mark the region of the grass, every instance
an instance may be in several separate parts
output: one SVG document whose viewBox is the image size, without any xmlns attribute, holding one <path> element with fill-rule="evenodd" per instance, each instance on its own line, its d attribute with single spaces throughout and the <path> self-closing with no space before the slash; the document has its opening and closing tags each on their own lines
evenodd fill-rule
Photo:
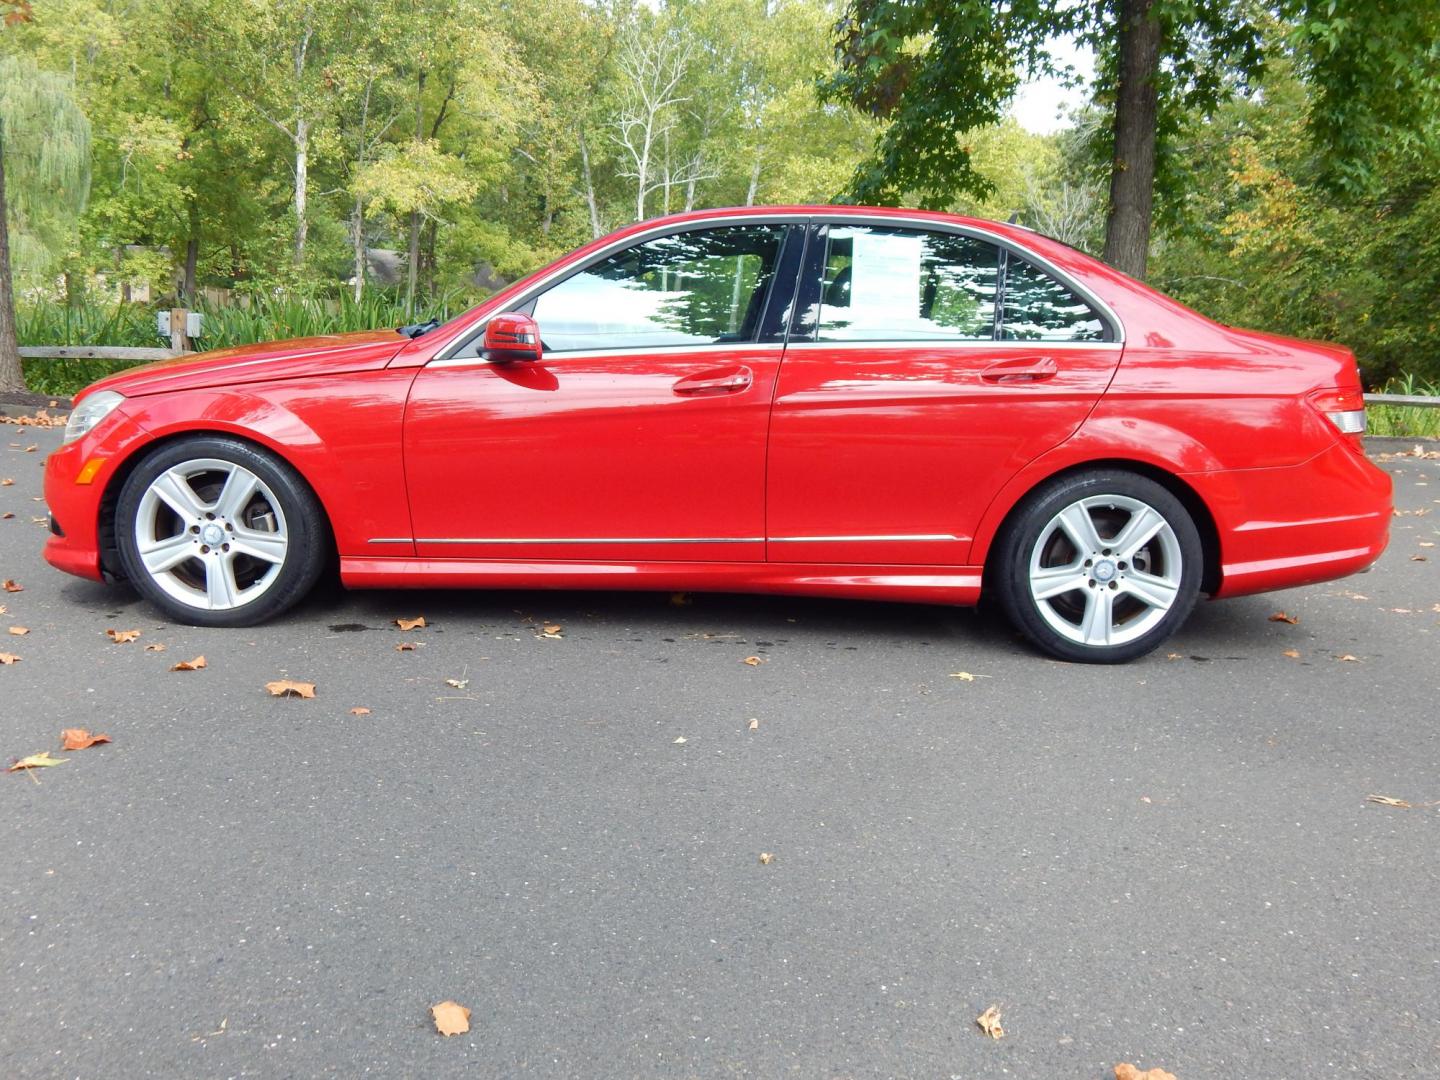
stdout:
<svg viewBox="0 0 1440 1080">
<path fill-rule="evenodd" d="M 1409 396 L 1437 396 L 1437 405 L 1433 407 L 1378 405 L 1367 406 L 1367 434 L 1375 436 L 1412 437 L 1440 437 L 1440 384 L 1420 379 L 1412 374 L 1391 381 L 1382 388 L 1382 393 Z"/>
<path fill-rule="evenodd" d="M 390 326 L 436 318 L 443 322 L 464 308 L 463 299 L 454 294 L 435 297 L 417 315 L 411 316 L 401 296 L 372 290 L 357 301 L 348 293 L 337 297 L 297 294 L 255 298 L 247 305 L 218 306 L 202 302 L 197 309 L 203 314 L 204 333 L 196 345 L 207 350 L 260 342 Z M 156 329 L 156 307 L 131 304 L 93 304 L 73 307 L 60 303 L 45 302 L 20 306 L 17 311 L 18 337 L 22 345 L 70 345 L 166 347 Z M 119 360 L 25 360 L 25 382 L 32 392 L 69 396 L 100 377 L 135 364 Z"/>
</svg>

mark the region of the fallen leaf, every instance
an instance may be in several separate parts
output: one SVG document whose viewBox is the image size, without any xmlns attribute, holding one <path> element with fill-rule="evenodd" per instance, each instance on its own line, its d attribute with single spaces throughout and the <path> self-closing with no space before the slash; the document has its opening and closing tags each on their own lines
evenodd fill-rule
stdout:
<svg viewBox="0 0 1440 1080">
<path fill-rule="evenodd" d="M 179 672 L 192 671 L 203 669 L 207 666 L 205 658 L 202 654 L 191 660 L 179 662 L 172 666 L 170 670 Z"/>
<path fill-rule="evenodd" d="M 423 628 L 427 626 L 425 618 L 422 616 L 411 619 L 398 618 L 393 621 L 397 625 L 401 631 L 409 631 L 418 628 Z"/>
<path fill-rule="evenodd" d="M 99 743 L 107 743 L 112 741 L 108 735 L 103 734 L 95 735 L 82 728 L 71 728 L 62 730 L 61 734 L 63 750 L 68 751 L 83 750 Z"/>
<path fill-rule="evenodd" d="M 976 676 L 968 672 L 962 671 L 960 672 L 950 673 L 949 677 L 957 679 L 964 682 L 975 682 Z"/>
<path fill-rule="evenodd" d="M 17 655 L 8 653 L 0 653 L 0 665 L 12 665 L 20 661 L 21 657 Z"/>
<path fill-rule="evenodd" d="M 540 636 L 544 638 L 558 640 L 563 638 L 562 632 L 564 628 L 559 624 L 544 624 Z"/>
<path fill-rule="evenodd" d="M 1348 654 L 1339 655 L 1336 659 L 1343 662 L 1360 662 L 1358 657 L 1352 654 Z"/>
<path fill-rule="evenodd" d="M 469 1019 L 471 1013 L 470 1009 L 455 1002 L 447 1000 L 431 1007 L 432 1018 L 438 1032 L 447 1037 L 468 1032 L 470 1028 Z"/>
<path fill-rule="evenodd" d="M 305 699 L 311 699 L 315 697 L 315 684 L 288 680 L 277 680 L 265 684 L 265 688 L 273 696 L 285 696 L 290 695 Z"/>
<path fill-rule="evenodd" d="M 752 667 L 760 665 L 766 661 L 758 656 L 750 656 L 743 659 L 741 662 Z"/>
<path fill-rule="evenodd" d="M 1169 661 L 1184 659 L 1183 654 L 1171 652 L 1165 657 Z"/>
<path fill-rule="evenodd" d="M 20 636 L 26 635 L 30 632 L 28 628 L 21 626 L 12 626 L 8 628 L 9 635 Z"/>
<path fill-rule="evenodd" d="M 0 588 L 9 593 L 16 593 L 23 591 L 23 587 L 15 581 L 10 579 L 7 579 L 0 583 Z"/>
<path fill-rule="evenodd" d="M 15 514 L 8 511 L 0 515 L 0 520 L 9 520 L 14 518 Z"/>
<path fill-rule="evenodd" d="M 675 606 L 689 606 L 694 602 L 688 593 L 680 592 L 675 592 L 670 594 L 669 602 Z"/>
<path fill-rule="evenodd" d="M 1277 611 L 1269 616 L 1269 621 L 1274 622 L 1281 622 L 1293 625 L 1298 624 L 1299 620 L 1298 617 L 1292 616 L 1285 612 L 1281 611 Z"/>
<path fill-rule="evenodd" d="M 1292 659 L 1298 659 L 1301 657 L 1301 653 L 1297 650 L 1293 649 L 1286 649 L 1283 654 L 1285 656 Z"/>
<path fill-rule="evenodd" d="M 25 447 L 23 452 L 28 453 L 35 453 L 38 449 L 38 444 L 32 444 Z"/>
<path fill-rule="evenodd" d="M 1435 542 L 1425 541 L 1419 541 L 1418 546 L 1425 548 L 1431 548 L 1435 546 Z"/>
<path fill-rule="evenodd" d="M 1404 608 L 1392 608 L 1388 609 L 1393 613 L 1402 614 L 1408 614 L 1413 613 L 1412 609 Z"/>
<path fill-rule="evenodd" d="M 415 651 L 419 648 L 418 643 L 414 642 L 403 642 L 395 645 L 395 650 L 403 652 L 408 651 Z"/>
<path fill-rule="evenodd" d="M 349 710 L 350 715 L 361 716 L 368 715 L 372 712 L 369 708 L 363 707 L 354 707 Z"/>
<path fill-rule="evenodd" d="M 673 742 L 677 745 L 684 745 L 688 741 L 685 737 L 681 736 L 676 738 Z"/>
<path fill-rule="evenodd" d="M 991 1004 L 981 1015 L 976 1018 L 976 1023 L 984 1033 L 997 1040 L 1003 1037 L 1005 1033 L 1000 1020 L 1000 1006 Z"/>
<path fill-rule="evenodd" d="M 757 731 L 760 727 L 758 718 L 751 718 L 748 723 L 748 731 Z"/>
<path fill-rule="evenodd" d="M 457 689 L 463 689 L 467 688 L 470 680 L 466 679 L 447 678 L 444 683 L 450 687 Z"/>
<path fill-rule="evenodd" d="M 1177 1080 L 1175 1075 L 1159 1068 L 1155 1068 L 1142 1072 L 1134 1065 L 1127 1063 L 1122 1063 L 1115 1066 L 1115 1080 Z"/>
<path fill-rule="evenodd" d="M 141 630 L 137 629 L 133 630 L 123 630 L 107 629 L 105 633 L 114 643 L 121 644 L 133 642 L 141 636 Z"/>
<path fill-rule="evenodd" d="M 10 478 L 0 479 L 0 487 L 8 487 L 14 485 L 14 480 Z"/>
<path fill-rule="evenodd" d="M 48 750 L 22 758 L 14 760 L 7 770 L 12 772 L 35 768 L 54 766 L 69 760 L 51 757 Z"/>
<path fill-rule="evenodd" d="M 162 643 L 154 643 L 144 646 L 144 651 L 158 653 L 166 650 L 166 645 Z"/>
<path fill-rule="evenodd" d="M 769 865 L 774 859 L 774 854 L 769 852 L 762 852 L 759 856 L 759 862 L 763 865 Z"/>
<path fill-rule="evenodd" d="M 1405 808 L 1413 808 L 1413 804 L 1407 801 L 1381 795 L 1371 794 L 1367 796 L 1367 801 L 1373 803 L 1394 807 Z"/>
<path fill-rule="evenodd" d="M 1410 561 L 1424 562 L 1428 561 L 1428 557 L 1421 555 L 1413 555 L 1410 557 Z"/>
</svg>

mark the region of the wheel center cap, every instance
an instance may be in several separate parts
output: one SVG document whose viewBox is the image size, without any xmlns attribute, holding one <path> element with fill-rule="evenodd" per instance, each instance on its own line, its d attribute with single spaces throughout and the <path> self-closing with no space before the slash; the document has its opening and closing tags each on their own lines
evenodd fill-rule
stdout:
<svg viewBox="0 0 1440 1080">
<path fill-rule="evenodd" d="M 1117 570 L 1114 562 L 1107 560 L 1100 560 L 1095 563 L 1092 570 L 1092 575 L 1096 581 L 1107 583 L 1115 578 Z"/>
<path fill-rule="evenodd" d="M 213 524 L 208 524 L 202 528 L 201 536 L 203 541 L 207 546 L 219 546 L 225 541 L 225 531 L 220 526 Z"/>
</svg>

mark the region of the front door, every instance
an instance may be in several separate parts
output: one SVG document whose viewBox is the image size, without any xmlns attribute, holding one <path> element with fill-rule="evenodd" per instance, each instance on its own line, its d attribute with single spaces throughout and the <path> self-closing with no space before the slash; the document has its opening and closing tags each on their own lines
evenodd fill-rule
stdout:
<svg viewBox="0 0 1440 1080">
<path fill-rule="evenodd" d="M 416 377 L 407 408 L 403 443 L 417 554 L 423 558 L 606 561 L 757 561 L 764 558 L 765 441 L 769 411 L 783 348 L 781 332 L 767 332 L 767 305 L 785 306 L 799 257 L 786 260 L 792 279 L 781 281 L 781 252 L 790 227 L 780 222 L 696 228 L 655 237 L 598 259 L 562 279 L 525 304 L 540 328 L 545 353 L 539 363 L 490 364 L 467 350 L 430 364 Z"/>
</svg>

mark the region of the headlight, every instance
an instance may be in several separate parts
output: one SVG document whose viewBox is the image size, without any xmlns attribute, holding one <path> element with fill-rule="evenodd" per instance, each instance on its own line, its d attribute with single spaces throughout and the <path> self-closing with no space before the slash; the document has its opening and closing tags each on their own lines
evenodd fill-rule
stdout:
<svg viewBox="0 0 1440 1080">
<path fill-rule="evenodd" d="M 72 410 L 67 424 L 63 442 L 68 443 L 78 439 L 92 430 L 124 400 L 123 396 L 113 391 L 100 391 L 86 397 Z"/>
</svg>

